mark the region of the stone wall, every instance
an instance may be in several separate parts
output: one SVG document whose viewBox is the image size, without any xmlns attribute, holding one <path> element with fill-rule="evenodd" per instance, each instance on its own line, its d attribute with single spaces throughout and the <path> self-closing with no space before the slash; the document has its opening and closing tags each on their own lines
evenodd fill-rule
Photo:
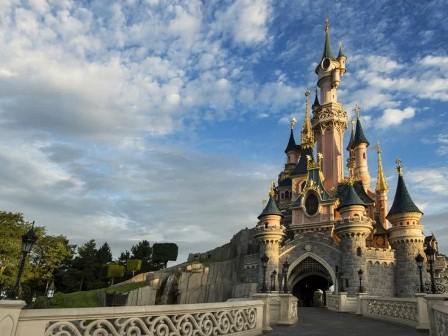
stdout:
<svg viewBox="0 0 448 336">
<path fill-rule="evenodd" d="M 394 264 L 390 263 L 375 261 L 368 261 L 367 266 L 368 287 L 367 291 L 369 295 L 380 296 L 386 296 L 390 297 L 394 296 Z"/>
</svg>

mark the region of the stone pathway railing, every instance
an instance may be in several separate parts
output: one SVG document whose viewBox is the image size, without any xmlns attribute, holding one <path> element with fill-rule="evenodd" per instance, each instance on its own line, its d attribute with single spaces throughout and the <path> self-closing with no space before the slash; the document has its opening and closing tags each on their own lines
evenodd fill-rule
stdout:
<svg viewBox="0 0 448 336">
<path fill-rule="evenodd" d="M 119 336 L 135 335 L 146 336 L 217 336 L 232 335 L 253 336 L 262 334 L 263 324 L 263 302 L 259 300 L 247 300 L 245 301 L 197 304 L 153 306 L 62 309 L 21 310 L 19 305 L 16 310 L 21 311 L 17 319 L 9 318 L 13 312 L 9 313 L 0 301 L 0 335 L 5 336 L 98 336 L 108 335 Z"/>
<path fill-rule="evenodd" d="M 382 297 L 372 296 L 362 293 L 355 296 L 349 296 L 344 291 L 338 294 L 327 292 L 327 308 L 334 311 L 354 313 L 368 317 L 393 322 L 410 326 L 422 330 L 430 330 L 431 335 L 438 335 L 448 336 L 448 295 L 415 294 L 415 297 L 409 298 Z"/>
</svg>

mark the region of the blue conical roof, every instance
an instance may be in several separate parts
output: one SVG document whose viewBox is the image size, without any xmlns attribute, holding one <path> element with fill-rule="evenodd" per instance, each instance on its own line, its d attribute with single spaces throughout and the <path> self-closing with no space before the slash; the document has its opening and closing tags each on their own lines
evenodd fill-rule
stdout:
<svg viewBox="0 0 448 336">
<path fill-rule="evenodd" d="M 271 194 L 269 200 L 267 204 L 260 215 L 259 214 L 258 219 L 268 215 L 278 215 L 283 217 L 283 216 L 274 199 Z"/>
<path fill-rule="evenodd" d="M 291 129 L 289 140 L 287 146 L 285 150 L 285 153 L 288 153 L 290 151 L 297 151 L 298 149 L 298 147 L 295 141 L 294 136 L 293 129 Z"/>
<path fill-rule="evenodd" d="M 354 205 L 361 205 L 365 206 L 366 204 L 365 203 L 359 196 L 352 184 L 349 184 L 344 196 L 342 198 L 339 206 L 338 209 Z"/>
<path fill-rule="evenodd" d="M 387 218 L 392 215 L 405 213 L 416 212 L 423 214 L 423 212 L 416 206 L 411 197 L 406 187 L 403 176 L 399 173 L 397 187 L 393 203 L 391 208 L 388 213 Z"/>
<path fill-rule="evenodd" d="M 360 119 L 358 116 L 356 124 L 356 129 L 353 143 L 353 147 L 355 147 L 362 143 L 365 143 L 368 147 L 369 145 L 369 143 L 365 135 L 364 134 Z"/>
</svg>

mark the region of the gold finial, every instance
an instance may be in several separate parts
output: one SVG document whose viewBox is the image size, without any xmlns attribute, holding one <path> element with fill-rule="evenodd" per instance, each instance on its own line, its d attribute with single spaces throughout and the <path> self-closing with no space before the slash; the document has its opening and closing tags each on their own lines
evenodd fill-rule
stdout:
<svg viewBox="0 0 448 336">
<path fill-rule="evenodd" d="M 396 164 L 396 169 L 399 175 L 402 176 L 403 174 L 403 167 L 402 162 L 398 157 L 395 162 Z"/>
<path fill-rule="evenodd" d="M 272 181 L 270 188 L 269 195 L 272 197 L 274 197 L 275 193 L 275 181 Z"/>
<path fill-rule="evenodd" d="M 381 154 L 382 152 L 379 143 L 377 143 L 375 147 L 377 152 L 378 158 L 377 178 L 376 189 L 376 191 L 388 191 L 388 186 L 387 181 L 384 175 L 383 167 L 382 162 L 382 158 Z"/>
<path fill-rule="evenodd" d="M 329 29 L 329 21 L 328 16 L 325 20 L 325 31 L 326 33 Z"/>
<path fill-rule="evenodd" d="M 357 104 L 356 103 L 353 112 L 354 110 L 355 114 L 357 119 L 359 119 L 360 114 L 361 110 L 360 106 Z"/>
<path fill-rule="evenodd" d="M 297 123 L 297 119 L 294 117 L 293 116 L 290 120 L 290 127 L 292 131 Z"/>
<path fill-rule="evenodd" d="M 314 135 L 311 124 L 310 115 L 310 100 L 309 102 L 311 92 L 308 88 L 305 92 L 306 103 L 305 106 L 305 115 L 301 133 L 301 143 L 302 147 L 312 147 L 314 143 Z"/>
</svg>

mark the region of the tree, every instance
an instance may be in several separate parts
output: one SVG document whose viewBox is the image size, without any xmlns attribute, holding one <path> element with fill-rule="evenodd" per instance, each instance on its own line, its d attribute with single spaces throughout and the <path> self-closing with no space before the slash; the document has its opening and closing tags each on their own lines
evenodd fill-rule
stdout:
<svg viewBox="0 0 448 336">
<path fill-rule="evenodd" d="M 106 242 L 98 249 L 97 254 L 97 259 L 99 264 L 101 265 L 105 265 L 110 262 L 112 261 L 112 255 L 111 250 L 107 242 Z"/>
<path fill-rule="evenodd" d="M 142 272 L 147 272 L 151 270 L 151 258 L 152 250 L 150 244 L 147 240 L 142 240 L 135 245 L 131 247 L 132 257 L 132 259 L 140 259 L 142 262 L 142 266 L 141 268 Z"/>
<path fill-rule="evenodd" d="M 177 260 L 178 252 L 178 246 L 174 243 L 157 243 L 153 245 L 153 250 L 152 259 L 153 263 L 162 266 L 162 267 L 166 267 L 167 262 L 170 261 L 175 261 Z"/>
<path fill-rule="evenodd" d="M 125 267 L 122 265 L 111 263 L 107 265 L 107 278 L 111 279 L 111 285 L 115 284 L 114 283 L 114 279 L 119 278 L 123 278 L 125 271 Z"/>
<path fill-rule="evenodd" d="M 142 262 L 140 259 L 131 259 L 127 261 L 126 265 L 126 269 L 128 272 L 132 272 L 132 276 L 134 276 L 136 272 L 137 272 L 141 270 Z"/>
</svg>

